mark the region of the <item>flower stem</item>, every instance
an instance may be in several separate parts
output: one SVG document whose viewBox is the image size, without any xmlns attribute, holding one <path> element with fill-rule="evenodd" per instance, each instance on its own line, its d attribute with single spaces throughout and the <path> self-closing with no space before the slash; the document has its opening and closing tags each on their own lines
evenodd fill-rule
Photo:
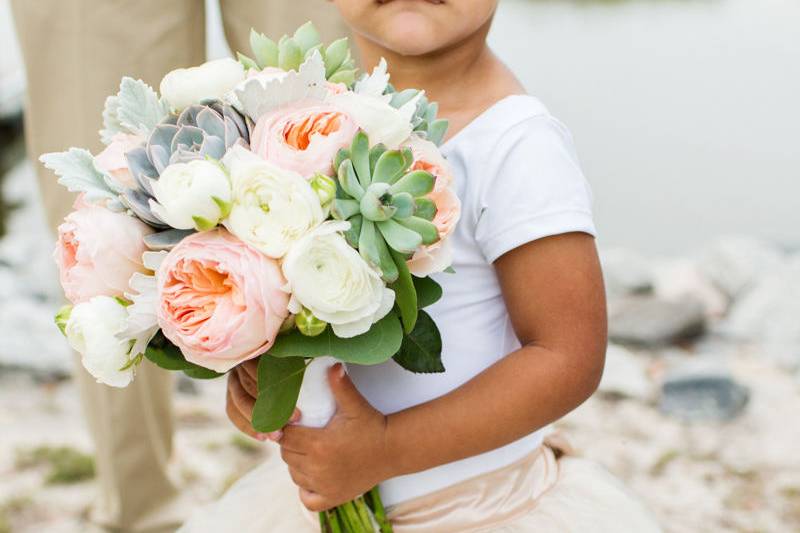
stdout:
<svg viewBox="0 0 800 533">
<path fill-rule="evenodd" d="M 328 511 L 325 512 L 330 528 L 330 533 L 342 533 L 342 527 L 340 523 L 339 518 L 337 514 L 336 509 Z"/>
<path fill-rule="evenodd" d="M 393 529 L 391 523 L 387 518 L 385 509 L 382 502 L 378 485 L 376 486 L 368 493 L 367 493 L 372 504 L 372 508 L 375 519 L 380 529 L 381 533 L 393 533 Z"/>
<path fill-rule="evenodd" d="M 367 506 L 365 500 L 363 496 L 362 496 L 353 501 L 354 506 L 358 513 L 360 518 L 361 523 L 365 525 L 367 531 L 371 532 L 374 531 L 373 522 L 370 516 L 371 512 Z"/>
</svg>

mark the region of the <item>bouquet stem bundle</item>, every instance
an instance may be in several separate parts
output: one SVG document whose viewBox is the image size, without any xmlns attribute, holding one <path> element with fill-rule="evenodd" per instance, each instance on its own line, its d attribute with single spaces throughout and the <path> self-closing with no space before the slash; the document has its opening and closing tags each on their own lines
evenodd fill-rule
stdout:
<svg viewBox="0 0 800 533">
<path fill-rule="evenodd" d="M 377 530 L 381 533 L 392 533 L 393 529 L 386 515 L 377 486 L 370 491 L 354 500 L 327 511 L 319 513 L 321 533 L 373 533 Z"/>
</svg>

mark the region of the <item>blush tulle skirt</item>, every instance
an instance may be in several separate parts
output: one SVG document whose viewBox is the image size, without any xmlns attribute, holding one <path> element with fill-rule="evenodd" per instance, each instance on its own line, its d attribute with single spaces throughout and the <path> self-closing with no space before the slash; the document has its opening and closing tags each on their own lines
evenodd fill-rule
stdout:
<svg viewBox="0 0 800 533">
<path fill-rule="evenodd" d="M 636 497 L 618 480 L 596 463 L 571 455 L 567 445 L 550 437 L 541 447 L 522 459 L 505 467 L 461 482 L 436 492 L 395 505 L 387 510 L 396 533 L 453 533 L 476 532 L 518 533 L 655 533 L 661 530 L 654 518 Z M 317 516 L 303 509 L 287 470 L 276 450 L 266 462 L 236 482 L 220 500 L 196 512 L 180 531 L 184 533 L 201 533 L 227 531 L 238 533 L 311 533 L 320 531 Z"/>
</svg>

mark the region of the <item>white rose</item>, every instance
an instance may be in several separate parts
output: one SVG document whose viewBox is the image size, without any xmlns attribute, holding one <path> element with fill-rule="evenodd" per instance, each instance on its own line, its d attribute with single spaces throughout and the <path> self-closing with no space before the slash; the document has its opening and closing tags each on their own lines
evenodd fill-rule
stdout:
<svg viewBox="0 0 800 533">
<path fill-rule="evenodd" d="M 151 200 L 151 208 L 156 215 L 173 228 L 207 230 L 213 228 L 226 215 L 227 205 L 231 198 L 230 181 L 221 167 L 217 164 L 204 160 L 194 160 L 187 163 L 176 163 L 168 166 L 157 180 L 152 180 L 152 186 L 157 202 Z"/>
<path fill-rule="evenodd" d="M 97 296 L 87 301 L 76 305 L 72 310 L 65 328 L 65 334 L 71 347 L 81 354 L 83 367 L 99 382 L 116 387 L 126 387 L 133 379 L 136 365 L 131 362 L 130 356 L 131 342 L 116 336 L 126 329 L 128 316 L 126 308 L 115 299 L 107 296 Z"/>
<path fill-rule="evenodd" d="M 271 258 L 282 258 L 292 244 L 323 222 L 326 217 L 318 195 L 309 183 L 301 175 L 270 163 L 241 147 L 236 147 L 224 157 L 223 162 L 230 171 L 232 190 L 230 213 L 224 225 L 236 236 Z"/>
<path fill-rule="evenodd" d="M 284 258 L 283 271 L 288 282 L 287 287 L 293 294 L 288 308 L 295 314 L 303 307 L 307 308 L 319 319 L 330 323 L 336 336 L 348 338 L 367 332 L 373 324 L 385 316 L 393 308 L 395 295 L 393 291 L 385 287 L 378 273 L 366 263 L 356 250 L 350 247 L 341 233 L 349 228 L 349 222 L 327 221 L 295 243 Z"/>
<path fill-rule="evenodd" d="M 417 103 L 419 95 L 399 109 L 393 107 L 383 98 L 348 91 L 330 96 L 329 101 L 347 114 L 362 129 L 367 133 L 371 145 L 382 143 L 389 149 L 396 149 L 408 138 L 412 131 L 411 118 Z"/>
<path fill-rule="evenodd" d="M 230 58 L 209 61 L 196 67 L 176 69 L 166 74 L 160 83 L 160 93 L 173 109 L 180 111 L 189 106 L 206 99 L 220 99 L 246 77 L 244 67 L 238 62 Z"/>
</svg>

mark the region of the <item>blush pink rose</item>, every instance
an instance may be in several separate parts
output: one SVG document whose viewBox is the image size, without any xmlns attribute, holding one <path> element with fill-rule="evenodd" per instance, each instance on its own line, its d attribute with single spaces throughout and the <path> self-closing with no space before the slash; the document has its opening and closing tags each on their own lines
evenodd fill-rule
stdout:
<svg viewBox="0 0 800 533">
<path fill-rule="evenodd" d="M 189 235 L 169 252 L 161 264 L 156 275 L 159 299 L 157 315 L 159 325 L 167 338 L 179 347 L 188 361 L 218 372 L 225 372 L 242 362 L 256 357 L 269 349 L 288 313 L 289 295 L 280 288 L 287 283 L 277 263 L 222 229 Z"/>
<path fill-rule="evenodd" d="M 251 139 L 251 150 L 268 161 L 282 168 L 294 171 L 309 179 L 317 172 L 329 175 L 333 173 L 332 162 L 339 149 L 348 146 L 357 131 L 357 127 L 349 116 L 337 108 L 329 104 L 318 102 L 299 102 L 267 113 L 257 120 Z"/>
<path fill-rule="evenodd" d="M 80 201 L 75 203 L 76 210 L 69 214 L 58 228 L 58 239 L 54 255 L 59 272 L 61 284 L 68 300 L 75 305 L 100 295 L 115 297 L 122 296 L 129 288 L 129 281 L 134 272 L 147 272 L 142 263 L 142 255 L 146 250 L 143 238 L 153 232 L 151 228 L 134 217 L 121 213 L 113 212 L 105 208 Z"/>
<path fill-rule="evenodd" d="M 100 169 L 105 171 L 120 185 L 129 188 L 135 188 L 134 180 L 130 171 L 124 154 L 129 151 L 139 146 L 144 141 L 140 136 L 120 133 L 113 136 L 110 144 L 101 152 L 95 158 L 95 162 Z"/>
</svg>

